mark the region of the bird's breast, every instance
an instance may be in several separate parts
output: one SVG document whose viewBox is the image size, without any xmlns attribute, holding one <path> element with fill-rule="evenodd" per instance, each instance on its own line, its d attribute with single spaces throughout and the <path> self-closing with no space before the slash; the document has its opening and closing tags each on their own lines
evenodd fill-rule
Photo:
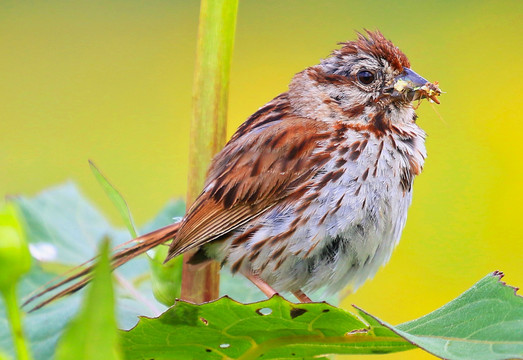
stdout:
<svg viewBox="0 0 523 360">
<path fill-rule="evenodd" d="M 278 291 L 293 291 L 297 289 L 313 290 L 326 286 L 335 291 L 350 283 L 357 287 L 374 274 L 378 268 L 388 260 L 406 222 L 407 209 L 411 200 L 411 180 L 423 165 L 424 153 L 422 130 L 416 137 L 396 134 L 378 137 L 371 134 L 347 131 L 343 136 L 336 136 L 317 151 L 329 153 L 330 159 L 314 171 L 314 175 L 303 184 L 299 184 L 296 191 L 304 185 L 307 189 L 306 193 L 299 192 L 300 196 L 290 196 L 236 232 L 229 241 L 225 242 L 217 253 L 224 254 L 233 271 L 250 271 L 257 274 Z"/>
<path fill-rule="evenodd" d="M 423 132 L 415 127 L 401 134 L 392 133 L 378 138 L 370 134 L 347 134 L 347 140 L 339 143 L 333 157 L 315 177 L 315 183 L 309 192 L 315 192 L 317 196 L 313 203 L 306 210 L 303 216 L 310 219 L 308 224 L 315 234 L 304 240 L 306 249 L 314 248 L 307 255 L 310 266 L 318 274 L 310 285 L 313 289 L 328 281 L 333 289 L 339 289 L 347 283 L 353 283 L 354 288 L 359 286 L 389 259 L 393 249 L 398 242 L 406 221 L 407 210 L 411 202 L 413 178 L 422 170 L 425 153 Z M 334 173 L 342 173 L 339 177 L 330 181 L 325 181 L 324 177 Z"/>
</svg>

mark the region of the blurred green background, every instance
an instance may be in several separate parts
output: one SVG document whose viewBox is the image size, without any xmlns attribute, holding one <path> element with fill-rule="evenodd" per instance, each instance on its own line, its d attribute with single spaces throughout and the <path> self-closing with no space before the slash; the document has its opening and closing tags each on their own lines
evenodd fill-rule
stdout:
<svg viewBox="0 0 523 360">
<path fill-rule="evenodd" d="M 269 1 L 241 0 L 231 78 L 229 134 L 254 111 L 285 89 L 293 74 L 327 56 L 337 42 L 355 38 L 354 30 L 378 28 L 408 55 L 414 70 L 431 81 L 438 80 L 445 93 L 436 109 L 426 102 L 418 110 L 420 126 L 429 134 L 427 145 L 429 156 L 422 174 L 415 182 L 414 199 L 402 240 L 388 265 L 371 281 L 344 301 L 344 305 L 356 304 L 393 324 L 416 318 L 448 302 L 492 270 L 503 270 L 509 284 L 523 286 L 523 194 L 521 97 L 522 69 L 523 1 L 505 1 Z M 186 190 L 188 140 L 194 57 L 199 1 L 136 0 L 0 1 L 0 194 L 31 194 L 71 178 L 117 223 L 121 220 L 90 173 L 86 159 L 93 159 L 125 196 L 138 223 L 151 218 L 170 197 L 183 197 Z M 364 359 L 433 359 L 420 351 L 369 357 Z"/>
</svg>

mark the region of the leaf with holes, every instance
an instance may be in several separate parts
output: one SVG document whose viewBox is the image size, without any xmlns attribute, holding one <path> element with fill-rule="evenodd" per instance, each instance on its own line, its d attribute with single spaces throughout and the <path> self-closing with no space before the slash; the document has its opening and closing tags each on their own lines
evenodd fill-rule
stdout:
<svg viewBox="0 0 523 360">
<path fill-rule="evenodd" d="M 143 318 L 136 327 L 128 332 L 121 333 L 125 359 L 220 359 L 224 358 L 239 359 L 302 359 L 306 359 L 330 353 L 349 354 L 367 354 L 399 351 L 412 348 L 412 345 L 387 328 L 379 324 L 371 327 L 358 317 L 348 312 L 325 303 L 293 304 L 276 295 L 268 300 L 251 304 L 241 304 L 227 297 L 202 305 L 196 305 L 180 301 L 173 307 L 156 319 Z"/>
<path fill-rule="evenodd" d="M 523 359 L 523 298 L 514 294 L 514 289 L 500 282 L 501 273 L 494 273 L 481 280 L 469 290 L 453 301 L 439 309 L 419 319 L 394 327 L 358 309 L 358 316 L 325 303 L 293 304 L 278 296 L 262 302 L 242 305 L 226 297 L 201 306 L 180 302 L 156 319 L 143 318 L 134 329 L 121 333 L 125 359 L 191 359 L 195 358 L 216 359 L 288 359 L 297 358 L 310 359 L 327 354 L 358 354 L 385 353 L 410 349 L 415 345 L 444 359 L 461 360 L 469 359 L 488 360 Z"/>
</svg>

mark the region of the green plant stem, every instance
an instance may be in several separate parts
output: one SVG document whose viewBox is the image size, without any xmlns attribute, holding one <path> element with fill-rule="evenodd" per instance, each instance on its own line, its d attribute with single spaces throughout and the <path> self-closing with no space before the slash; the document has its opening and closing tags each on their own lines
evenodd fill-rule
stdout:
<svg viewBox="0 0 523 360">
<path fill-rule="evenodd" d="M 202 0 L 201 2 L 193 96 L 193 108 L 189 152 L 189 170 L 187 204 L 189 205 L 196 199 L 204 185 L 207 169 L 212 157 L 224 146 L 226 139 L 226 126 L 229 77 L 238 5 L 238 0 Z M 213 263 L 203 268 L 197 269 L 186 262 L 192 253 L 188 253 L 184 258 L 181 295 L 183 299 L 199 303 L 212 300 L 219 296 L 219 264 Z"/>
<path fill-rule="evenodd" d="M 32 359 L 28 349 L 26 341 L 23 334 L 21 318 L 20 312 L 17 301 L 16 296 L 16 285 L 14 284 L 2 290 L 2 295 L 3 295 L 9 319 L 11 326 L 13 337 L 13 341 L 19 360 L 28 360 Z"/>
</svg>

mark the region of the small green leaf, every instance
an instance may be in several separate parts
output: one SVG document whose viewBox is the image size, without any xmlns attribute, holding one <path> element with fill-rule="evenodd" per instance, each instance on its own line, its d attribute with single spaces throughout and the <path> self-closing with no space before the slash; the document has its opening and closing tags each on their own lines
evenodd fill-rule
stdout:
<svg viewBox="0 0 523 360">
<path fill-rule="evenodd" d="M 168 246 L 160 246 L 154 250 L 154 256 L 150 259 L 150 263 L 152 275 L 151 279 L 154 296 L 158 301 L 167 306 L 172 306 L 176 299 L 180 297 L 181 291 L 182 272 L 183 264 L 183 257 L 179 256 L 165 264 L 163 264 L 168 252 Z"/>
<path fill-rule="evenodd" d="M 149 251 L 149 262 L 151 269 L 151 282 L 154 295 L 158 301 L 167 306 L 172 306 L 176 298 L 180 298 L 183 261 L 181 255 L 165 264 L 164 263 L 168 250 L 168 246 L 160 246 Z M 168 203 L 158 215 L 141 229 L 143 234 L 171 224 L 177 220 L 179 221 L 185 212 L 185 203 L 180 200 Z"/>
<path fill-rule="evenodd" d="M 117 333 L 117 324 L 115 314 L 115 299 L 111 276 L 111 268 L 109 258 L 109 241 L 102 243 L 99 260 L 94 271 L 92 284 L 85 299 L 84 305 L 79 315 L 69 325 L 59 343 L 55 359 L 62 360 L 96 360 L 101 359 L 116 360 L 121 358 Z"/>
<path fill-rule="evenodd" d="M 19 222 L 15 207 L 11 203 L 0 205 L 0 269 L 8 269 L 8 271 L 0 271 L 0 291 L 7 290 L 16 284 L 21 276 L 29 271 L 31 263 L 31 259 L 25 235 Z"/>
<path fill-rule="evenodd" d="M 16 209 L 12 203 L 0 204 L 0 294 L 4 301 L 4 304 L 7 311 L 7 318 L 11 326 L 12 332 L 12 338 L 18 359 L 23 360 L 29 360 L 31 357 L 22 326 L 21 312 L 17 301 L 16 292 L 19 279 L 30 270 L 31 264 L 31 259 L 25 235 L 22 229 Z"/>
<path fill-rule="evenodd" d="M 225 297 L 213 302 L 200 305 L 180 301 L 173 307 L 156 319 L 142 318 L 136 327 L 127 332 L 121 332 L 122 344 L 125 359 L 221 359 L 225 358 L 236 359 L 284 359 L 288 358 L 307 359 L 330 353 L 347 354 L 363 354 L 382 353 L 406 350 L 414 347 L 384 326 L 371 327 L 353 314 L 325 303 L 293 304 L 278 296 L 274 296 L 270 300 L 245 305 Z"/>
<path fill-rule="evenodd" d="M 124 222 L 125 225 L 132 236 L 134 238 L 138 237 L 131 214 L 127 204 L 124 198 L 108 180 L 96 166 L 93 161 L 89 160 L 89 164 L 92 171 L 94 175 L 113 204 L 117 209 Z"/>
<path fill-rule="evenodd" d="M 499 271 L 485 277 L 460 296 L 437 310 L 418 319 L 400 325 L 392 329 L 412 343 L 441 358 L 455 360 L 490 360 L 523 359 L 523 297 L 516 295 L 516 290 L 500 281 L 503 276 Z"/>
<path fill-rule="evenodd" d="M 176 298 L 180 296 L 183 260 L 181 257 L 166 264 L 163 263 L 167 254 L 167 248 L 160 247 L 150 252 L 149 262 L 151 267 L 152 283 L 153 292 L 156 299 L 163 304 L 169 306 L 173 305 Z M 118 210 L 126 226 L 133 237 L 137 237 L 137 235 L 131 213 L 124 198 L 101 172 L 91 160 L 88 160 L 93 173 L 114 205 Z M 175 212 L 177 216 L 182 216 L 185 209 L 183 202 L 170 203 L 167 208 L 152 222 L 154 226 L 147 225 L 146 228 L 150 228 L 150 232 L 173 222 L 172 216 L 166 219 L 165 215 Z"/>
</svg>

